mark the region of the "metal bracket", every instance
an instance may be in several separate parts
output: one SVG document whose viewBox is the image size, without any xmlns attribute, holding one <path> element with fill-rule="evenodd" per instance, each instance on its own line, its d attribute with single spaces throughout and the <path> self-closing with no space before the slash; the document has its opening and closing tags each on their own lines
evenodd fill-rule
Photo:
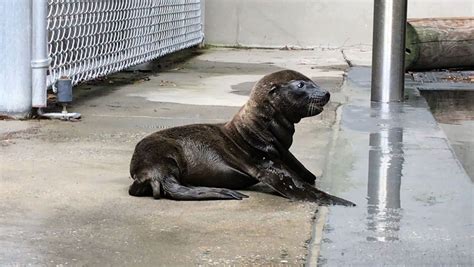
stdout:
<svg viewBox="0 0 474 267">
<path fill-rule="evenodd" d="M 47 59 L 43 59 L 31 60 L 31 68 L 36 69 L 45 68 L 49 68 L 50 64 L 52 60 L 51 58 L 45 58 Z"/>
</svg>

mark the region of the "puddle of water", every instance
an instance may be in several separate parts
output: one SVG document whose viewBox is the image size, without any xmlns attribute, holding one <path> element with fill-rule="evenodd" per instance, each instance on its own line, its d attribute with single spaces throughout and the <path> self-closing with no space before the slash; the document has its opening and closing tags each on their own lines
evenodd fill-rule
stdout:
<svg viewBox="0 0 474 267">
<path fill-rule="evenodd" d="M 465 121 L 470 121 L 474 120 L 474 91 L 459 91 L 441 90 L 431 91 L 423 90 L 421 93 L 428 103 L 433 114 L 438 122 L 446 124 L 459 124 Z"/>
<path fill-rule="evenodd" d="M 400 227 L 401 213 L 400 209 L 401 207 L 400 194 L 402 175 L 402 170 L 404 161 L 403 148 L 403 128 L 388 128 L 376 133 L 370 133 L 369 150 L 368 182 L 367 195 L 368 202 L 367 209 L 367 229 L 373 234 L 367 237 L 367 241 L 389 241 L 398 240 L 397 233 Z"/>
<path fill-rule="evenodd" d="M 230 92 L 239 95 L 249 96 L 253 87 L 258 81 L 257 79 L 257 81 L 249 82 L 243 82 L 238 84 L 232 85 L 231 84 L 232 91 Z"/>
<path fill-rule="evenodd" d="M 474 91 L 455 91 L 443 90 L 429 91 L 425 90 L 420 93 L 426 99 L 435 118 L 439 122 L 441 127 L 446 134 L 451 145 L 456 155 L 473 182 L 474 182 Z"/>
<path fill-rule="evenodd" d="M 368 148 L 367 163 L 366 216 L 365 220 L 366 228 L 365 239 L 371 242 L 376 241 L 381 242 L 394 241 L 399 240 L 398 232 L 399 232 L 403 212 L 401 208 L 401 189 L 405 157 L 403 147 L 404 125 L 401 115 L 405 113 L 406 106 L 398 103 L 390 104 L 372 103 L 370 108 L 359 107 L 361 112 L 365 114 L 366 121 L 358 121 L 357 125 L 357 129 L 368 133 Z M 346 115 L 346 118 L 354 119 L 362 113 L 356 113 L 353 115 Z M 355 107 L 351 107 L 345 110 L 352 113 Z"/>
</svg>

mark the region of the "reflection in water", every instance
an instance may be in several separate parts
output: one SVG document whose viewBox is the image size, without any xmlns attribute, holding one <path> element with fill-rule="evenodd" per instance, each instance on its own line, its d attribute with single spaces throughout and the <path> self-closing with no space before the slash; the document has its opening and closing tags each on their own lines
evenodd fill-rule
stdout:
<svg viewBox="0 0 474 267">
<path fill-rule="evenodd" d="M 391 241 L 398 240 L 398 232 L 400 227 L 401 211 L 400 192 L 403 162 L 404 162 L 402 143 L 403 139 L 403 128 L 385 128 L 378 132 L 370 134 L 369 164 L 368 179 L 368 207 L 367 226 L 372 235 L 367 237 L 367 241 Z M 371 115 L 384 119 L 390 119 L 390 112 L 396 112 L 386 104 L 382 104 L 375 114 Z"/>
</svg>

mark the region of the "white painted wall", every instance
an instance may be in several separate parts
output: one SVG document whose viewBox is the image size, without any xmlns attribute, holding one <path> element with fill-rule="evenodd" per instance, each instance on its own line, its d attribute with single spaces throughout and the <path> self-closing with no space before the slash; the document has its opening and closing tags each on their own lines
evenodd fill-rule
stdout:
<svg viewBox="0 0 474 267">
<path fill-rule="evenodd" d="M 205 35 L 207 44 L 231 46 L 268 47 L 282 47 L 286 46 L 306 48 L 319 47 L 344 47 L 363 44 L 370 45 L 372 38 L 373 1 L 378 0 L 202 0 L 206 2 L 205 9 Z M 474 0 L 408 0 L 408 18 L 474 16 Z"/>
</svg>

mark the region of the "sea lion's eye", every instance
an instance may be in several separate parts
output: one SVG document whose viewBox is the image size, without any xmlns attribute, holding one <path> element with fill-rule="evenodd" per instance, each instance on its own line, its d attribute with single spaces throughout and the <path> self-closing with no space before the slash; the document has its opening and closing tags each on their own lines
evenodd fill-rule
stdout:
<svg viewBox="0 0 474 267">
<path fill-rule="evenodd" d="M 303 82 L 299 82 L 297 85 L 298 88 L 303 88 L 304 87 L 304 83 Z"/>
</svg>

